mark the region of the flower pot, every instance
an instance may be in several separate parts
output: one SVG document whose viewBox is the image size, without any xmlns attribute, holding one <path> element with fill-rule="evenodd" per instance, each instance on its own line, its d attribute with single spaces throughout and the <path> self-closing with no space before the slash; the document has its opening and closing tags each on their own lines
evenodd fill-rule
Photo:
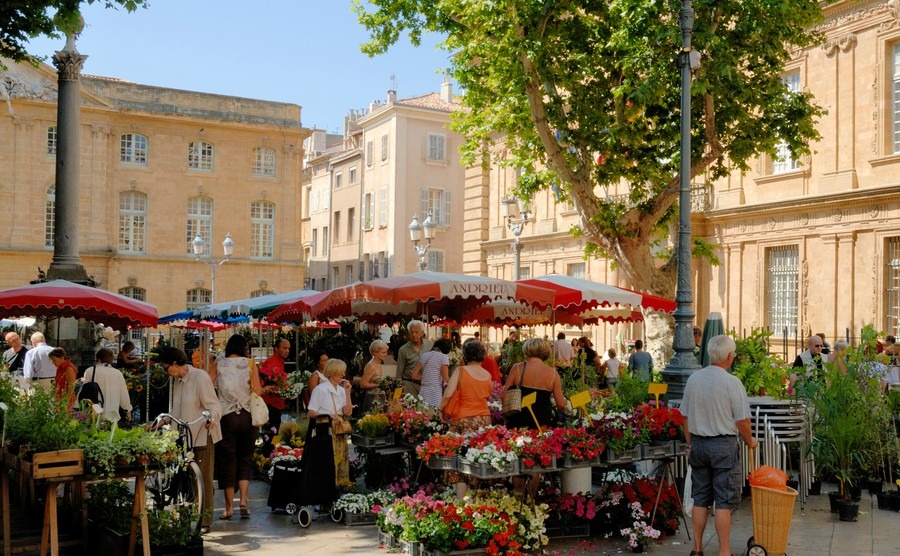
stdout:
<svg viewBox="0 0 900 556">
<path fill-rule="evenodd" d="M 586 492 L 590 492 L 592 485 L 592 472 L 590 467 L 579 467 L 581 468 L 565 469 L 561 472 L 561 488 L 564 493 L 573 494 Z"/>
<path fill-rule="evenodd" d="M 851 500 L 856 501 L 861 500 L 862 488 L 860 485 L 850 485 L 849 489 Z"/>
<path fill-rule="evenodd" d="M 641 446 L 637 446 L 629 450 L 617 451 L 607 448 L 603 451 L 603 458 L 606 463 L 614 465 L 619 464 L 631 463 L 642 460 L 643 455 Z"/>
<path fill-rule="evenodd" d="M 645 548 L 643 543 L 638 543 L 637 545 L 631 548 L 632 553 L 643 553 Z"/>
<path fill-rule="evenodd" d="M 566 453 L 561 461 L 558 462 L 559 467 L 565 469 L 569 469 L 587 467 L 591 467 L 592 465 L 596 465 L 600 463 L 599 460 L 575 460 L 571 453 Z"/>
<path fill-rule="evenodd" d="M 460 458 L 458 462 L 458 471 L 461 473 L 474 476 L 481 479 L 505 478 L 511 475 L 517 475 L 519 471 L 518 460 L 510 462 L 503 471 L 499 471 L 487 463 L 478 462 L 476 463 L 470 462 L 464 459 Z"/>
<path fill-rule="evenodd" d="M 821 479 L 816 479 L 809 485 L 808 492 L 809 495 L 821 495 Z"/>
<path fill-rule="evenodd" d="M 900 492 L 894 491 L 888 491 L 877 494 L 877 504 L 879 509 L 890 511 L 900 511 Z"/>
<path fill-rule="evenodd" d="M 353 526 L 372 525 L 376 524 L 377 514 L 370 512 L 363 512 L 359 513 L 345 512 L 344 519 L 346 526 Z"/>
<path fill-rule="evenodd" d="M 380 545 L 387 547 L 391 547 L 393 544 L 393 533 L 389 532 L 379 529 L 378 537 L 378 541 Z"/>
<path fill-rule="evenodd" d="M 828 495 L 829 496 L 830 510 L 831 513 L 838 513 L 838 507 L 837 503 L 840 498 L 840 493 L 836 492 L 829 492 Z"/>
<path fill-rule="evenodd" d="M 531 458 L 519 457 L 519 468 L 521 473 L 538 473 L 549 472 L 557 470 L 557 459 L 555 455 L 553 455 L 550 460 L 547 466 L 542 466 L 540 460 L 536 458 Z M 528 466 L 526 463 L 530 461 L 534 465 Z"/>
<path fill-rule="evenodd" d="M 871 496 L 872 495 L 877 495 L 883 491 L 883 483 L 879 478 L 874 480 L 869 480 L 867 483 L 867 488 Z"/>
<path fill-rule="evenodd" d="M 368 437 L 355 433 L 350 435 L 352 444 L 357 447 L 370 449 L 375 448 L 393 446 L 395 442 L 394 434 L 390 433 L 386 435 L 377 437 Z"/>
<path fill-rule="evenodd" d="M 857 521 L 859 510 L 859 502 L 855 501 L 838 500 L 837 504 L 838 508 L 839 520 L 846 522 L 853 522 Z"/>
</svg>

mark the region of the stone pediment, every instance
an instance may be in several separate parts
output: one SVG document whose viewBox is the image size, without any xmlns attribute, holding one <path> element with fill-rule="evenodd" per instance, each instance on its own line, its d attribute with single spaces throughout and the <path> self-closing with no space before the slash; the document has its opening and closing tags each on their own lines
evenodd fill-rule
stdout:
<svg viewBox="0 0 900 556">
<path fill-rule="evenodd" d="M 31 65 L 27 63 L 15 63 L 7 59 L 0 59 L 0 102 L 6 102 L 12 113 L 11 101 L 21 99 L 56 103 L 58 95 L 57 76 L 56 69 L 44 63 L 39 63 L 37 67 Z M 109 106 L 113 105 L 108 100 L 97 94 L 81 89 L 81 104 L 91 106 Z"/>
</svg>

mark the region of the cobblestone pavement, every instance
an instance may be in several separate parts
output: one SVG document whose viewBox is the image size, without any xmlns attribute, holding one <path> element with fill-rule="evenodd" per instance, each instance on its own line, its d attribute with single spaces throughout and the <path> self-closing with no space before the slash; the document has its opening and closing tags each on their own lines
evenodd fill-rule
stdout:
<svg viewBox="0 0 900 556">
<path fill-rule="evenodd" d="M 251 518 L 216 522 L 206 537 L 206 554 L 251 554 L 255 556 L 286 556 L 298 554 L 327 555 L 384 555 L 390 552 L 384 547 L 379 547 L 377 529 L 373 526 L 350 527 L 332 522 L 328 516 L 321 516 L 306 530 L 293 523 L 291 517 L 282 512 L 272 512 L 266 505 L 269 487 L 268 483 L 253 481 L 251 485 Z M 874 497 L 864 494 L 861 504 L 859 521 L 852 523 L 839 522 L 829 511 L 828 496 L 810 496 L 802 509 L 798 499 L 794 509 L 787 552 L 791 556 L 900 556 L 900 514 L 877 509 Z M 552 556 L 602 556 L 631 553 L 622 540 L 586 539 L 554 540 L 542 553 Z M 747 540 L 752 534 L 751 502 L 746 498 L 733 518 L 731 550 L 736 556 L 745 553 Z M 692 549 L 683 527 L 676 535 L 648 548 L 646 553 L 661 556 L 688 556 Z M 718 555 L 718 544 L 711 518 L 704 535 L 705 553 L 710 556 Z M 217 492 L 217 516 L 222 510 L 221 492 Z"/>
</svg>

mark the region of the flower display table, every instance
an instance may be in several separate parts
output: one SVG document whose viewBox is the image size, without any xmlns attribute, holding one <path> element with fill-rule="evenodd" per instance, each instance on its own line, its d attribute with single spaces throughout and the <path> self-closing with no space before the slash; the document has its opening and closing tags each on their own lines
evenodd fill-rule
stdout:
<svg viewBox="0 0 900 556">
<path fill-rule="evenodd" d="M 687 446 L 683 441 L 677 440 L 669 441 L 655 441 L 650 445 L 642 445 L 642 459 L 647 460 L 654 460 L 686 455 L 687 451 Z"/>
<path fill-rule="evenodd" d="M 636 446 L 630 450 L 618 451 L 608 448 L 604 451 L 602 460 L 607 464 L 614 465 L 632 463 L 643 460 L 643 452 L 641 446 Z"/>
<path fill-rule="evenodd" d="M 395 437 L 393 432 L 383 436 L 373 437 L 369 437 L 354 433 L 351 436 L 351 441 L 354 446 L 368 449 L 389 447 L 395 445 Z"/>
<path fill-rule="evenodd" d="M 542 473 L 558 471 L 559 469 L 557 465 L 558 461 L 556 456 L 552 455 L 550 461 L 546 466 L 542 465 L 540 461 L 529 458 L 521 457 L 519 459 L 519 472 L 525 474 Z M 534 465 L 527 465 L 530 461 Z"/>
<path fill-rule="evenodd" d="M 480 479 L 493 479 L 504 478 L 519 474 L 519 464 L 518 460 L 511 461 L 505 466 L 504 470 L 498 470 L 489 464 L 481 462 L 471 462 L 461 457 L 458 462 L 458 471 L 464 474 L 468 474 Z"/>
</svg>

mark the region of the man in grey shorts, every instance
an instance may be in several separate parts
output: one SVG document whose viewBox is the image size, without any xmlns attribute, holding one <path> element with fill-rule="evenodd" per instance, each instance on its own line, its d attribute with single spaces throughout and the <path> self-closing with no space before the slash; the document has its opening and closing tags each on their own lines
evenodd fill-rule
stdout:
<svg viewBox="0 0 900 556">
<path fill-rule="evenodd" d="M 740 503 L 743 479 L 737 435 L 741 436 L 751 449 L 758 445 L 751 432 L 749 403 L 742 382 L 728 372 L 735 357 L 735 343 L 729 336 L 721 335 L 711 338 L 707 347 L 711 365 L 692 374 L 686 384 L 681 410 L 685 417 L 685 435 L 689 450 L 689 463 L 692 469 L 692 479 L 694 547 L 690 556 L 703 556 L 703 536 L 710 506 L 715 503 L 714 521 L 718 539 L 720 556 L 731 556 L 730 541 L 731 513 Z"/>
</svg>

